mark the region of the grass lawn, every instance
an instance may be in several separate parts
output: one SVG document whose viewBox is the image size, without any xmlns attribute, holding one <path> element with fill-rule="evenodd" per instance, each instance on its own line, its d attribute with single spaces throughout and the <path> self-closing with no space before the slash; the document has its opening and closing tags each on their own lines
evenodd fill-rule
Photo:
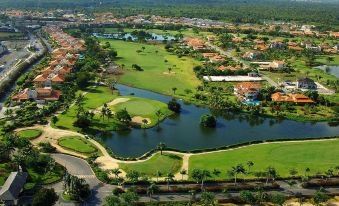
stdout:
<svg viewBox="0 0 339 206">
<path fill-rule="evenodd" d="M 81 137 L 77 136 L 66 136 L 68 137 L 63 137 L 58 140 L 58 144 L 63 147 L 67 149 L 73 150 L 73 151 L 87 154 L 96 152 L 98 151 L 97 149 L 92 143 L 85 139 Z"/>
<path fill-rule="evenodd" d="M 291 142 L 283 143 L 277 143 L 256 145 L 227 151 L 191 156 L 189 160 L 189 170 L 191 171 L 195 168 L 206 169 L 211 171 L 214 169 L 218 169 L 222 172 L 219 178 L 224 179 L 230 178 L 225 173 L 237 164 L 242 164 L 247 168 L 246 163 L 253 160 L 254 164 L 252 171 L 262 171 L 269 166 L 273 166 L 281 177 L 285 177 L 289 176 L 289 170 L 294 169 L 298 170 L 298 175 L 304 175 L 305 168 L 310 168 L 310 176 L 327 170 L 333 168 L 339 165 L 339 140 L 329 140 L 327 141 L 300 142 L 296 143 Z M 253 178 L 253 175 L 242 176 L 242 177 Z"/>
<path fill-rule="evenodd" d="M 158 121 L 158 116 L 157 118 L 156 113 L 159 109 L 161 111 L 163 115 L 161 115 L 160 120 L 161 121 L 162 120 L 173 113 L 173 112 L 168 109 L 166 104 L 162 102 L 157 101 L 143 98 L 135 97 L 125 97 L 130 99 L 129 100 L 125 102 L 124 102 L 114 105 L 111 107 L 112 111 L 116 111 L 121 110 L 126 108 L 126 109 L 131 116 L 131 117 L 138 116 L 145 118 L 150 118 L 151 122 L 150 123 L 147 127 L 154 126 Z"/>
<path fill-rule="evenodd" d="M 25 189 L 29 189 L 33 188 L 36 184 L 49 184 L 55 182 L 59 180 L 64 177 L 63 176 L 65 171 L 63 167 L 61 165 L 57 164 L 56 164 L 55 168 L 51 171 L 46 171 L 48 172 L 42 171 L 35 171 L 34 169 L 30 168 L 27 169 L 30 177 L 28 181 L 25 185 Z M 16 166 L 14 165 L 16 164 L 8 163 L 0 163 L 0 186 L 2 186 L 6 180 L 10 173 L 10 172 L 15 171 Z"/>
<path fill-rule="evenodd" d="M 117 64 L 124 64 L 125 73 L 119 80 L 119 82 L 140 88 L 164 94 L 171 95 L 173 94 L 172 88 L 176 86 L 177 90 L 176 95 L 185 95 L 184 89 L 193 89 L 201 83 L 195 76 L 193 69 L 194 66 L 201 64 L 199 61 L 186 57 L 179 58 L 175 55 L 170 54 L 164 49 L 164 45 L 154 45 L 142 43 L 121 41 L 122 40 L 115 40 L 101 39 L 101 42 L 110 42 L 113 48 L 117 49 L 118 55 Z M 145 71 L 136 71 L 131 68 L 134 63 L 142 67 Z M 140 49 L 145 46 L 145 50 L 139 53 L 135 52 Z M 171 73 L 168 73 L 168 68 L 172 68 Z"/>
<path fill-rule="evenodd" d="M 40 172 L 42 171 L 36 171 L 31 168 L 28 168 L 28 172 L 30 176 L 30 177 L 29 181 L 25 184 L 24 188 L 26 189 L 30 189 L 34 187 L 37 184 L 50 184 L 60 180 L 63 178 L 65 171 L 64 167 L 58 164 L 56 164 L 55 168 L 51 171 L 46 171 Z"/>
<path fill-rule="evenodd" d="M 78 91 L 78 94 L 84 93 L 85 97 L 84 106 L 85 110 L 94 110 L 102 105 L 111 101 L 119 95 L 117 93 L 113 93 L 108 87 L 99 86 L 95 88 L 90 88 L 84 91 Z M 73 123 L 76 119 L 76 115 L 77 107 L 74 105 L 69 108 L 67 112 L 58 116 L 58 121 L 54 126 L 63 129 L 67 129 L 76 131 L 80 131 L 81 129 L 73 126 Z M 112 119 L 103 121 L 99 114 L 97 114 L 92 121 L 91 127 L 95 129 L 106 130 L 116 130 L 119 126 L 119 122 Z"/>
<path fill-rule="evenodd" d="M 38 137 L 42 134 L 42 131 L 37 129 L 26 129 L 28 130 L 23 130 L 19 131 L 16 133 L 18 136 L 18 137 L 30 140 L 34 139 Z"/>
<path fill-rule="evenodd" d="M 2 186 L 6 180 L 12 170 L 13 172 L 14 170 L 15 169 L 10 166 L 10 163 L 0 163 L 0 186 Z"/>
<path fill-rule="evenodd" d="M 165 177 L 168 173 L 173 173 L 173 174 L 177 173 L 180 169 L 182 165 L 182 157 L 177 155 L 167 153 L 163 153 L 163 156 L 159 153 L 157 153 L 150 159 L 144 162 L 138 163 L 123 164 L 119 164 L 120 168 L 127 172 L 132 170 L 139 171 L 139 172 L 144 174 L 147 176 L 156 176 L 157 171 L 161 172 Z"/>
</svg>

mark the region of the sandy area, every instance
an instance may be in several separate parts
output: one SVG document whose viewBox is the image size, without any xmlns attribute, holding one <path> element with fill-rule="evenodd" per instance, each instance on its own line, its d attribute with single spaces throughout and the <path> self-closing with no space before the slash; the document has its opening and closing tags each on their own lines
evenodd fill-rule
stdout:
<svg viewBox="0 0 339 206">
<path fill-rule="evenodd" d="M 151 124 L 151 119 L 150 118 L 146 118 L 139 116 L 135 116 L 132 118 L 132 122 L 138 124 L 143 124 L 142 120 L 145 119 L 148 121 L 147 125 Z"/>
<path fill-rule="evenodd" d="M 108 103 L 107 104 L 108 107 L 111 106 L 121 103 L 126 102 L 130 100 L 129 98 L 124 98 L 120 97 L 122 98 L 117 98 L 112 101 Z M 104 107 L 102 106 L 99 107 L 94 110 L 94 113 L 100 113 L 102 108 Z"/>
<path fill-rule="evenodd" d="M 169 72 L 171 73 L 167 72 L 163 72 L 163 74 L 168 75 L 175 75 L 177 73 L 175 72 Z"/>
</svg>

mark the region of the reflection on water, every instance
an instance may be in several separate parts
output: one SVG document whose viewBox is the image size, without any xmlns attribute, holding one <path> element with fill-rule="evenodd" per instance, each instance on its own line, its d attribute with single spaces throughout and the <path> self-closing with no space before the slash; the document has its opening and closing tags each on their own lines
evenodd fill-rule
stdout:
<svg viewBox="0 0 339 206">
<path fill-rule="evenodd" d="M 141 155 L 153 148 L 160 142 L 164 142 L 167 146 L 183 150 L 190 150 L 206 148 L 211 148 L 257 140 L 262 140 L 288 138 L 295 139 L 306 138 L 315 138 L 325 136 L 332 136 L 339 135 L 339 129 L 337 124 L 331 125 L 325 122 L 313 123 L 305 123 L 288 120 L 267 118 L 243 114 L 229 113 L 220 114 L 220 111 L 217 116 L 218 123 L 217 128 L 204 128 L 199 125 L 201 115 L 211 112 L 208 108 L 200 107 L 179 101 L 182 105 L 184 112 L 179 115 L 172 116 L 163 121 L 160 126 L 145 130 L 141 129 L 134 129 L 127 131 L 112 132 L 108 139 L 108 136 L 102 138 L 106 145 L 112 149 L 112 151 L 118 155 L 126 157 L 133 157 Z M 117 85 L 121 95 L 127 95 L 131 93 L 138 97 L 142 97 L 161 101 L 167 103 L 172 97 L 166 96 L 151 92 L 122 85 Z"/>
</svg>

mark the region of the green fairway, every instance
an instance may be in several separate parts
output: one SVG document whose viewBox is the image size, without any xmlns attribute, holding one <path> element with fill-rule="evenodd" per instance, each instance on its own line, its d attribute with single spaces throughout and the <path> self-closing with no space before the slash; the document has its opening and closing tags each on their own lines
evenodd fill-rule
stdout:
<svg viewBox="0 0 339 206">
<path fill-rule="evenodd" d="M 194 155 L 189 158 L 189 170 L 191 171 L 195 168 L 211 170 L 218 169 L 221 171 L 220 179 L 224 179 L 231 178 L 226 175 L 227 171 L 238 164 L 243 164 L 247 170 L 247 161 L 251 161 L 254 162 L 254 167 L 250 170 L 255 172 L 264 171 L 267 167 L 271 166 L 275 168 L 281 177 L 285 177 L 290 176 L 288 172 L 292 169 L 296 169 L 298 171 L 298 175 L 304 175 L 306 168 L 310 168 L 309 175 L 314 175 L 318 173 L 323 173 L 329 169 L 339 166 L 339 140 L 330 140 L 326 141 L 315 141 L 292 143 L 294 142 L 279 143 L 263 144 L 246 147 L 232 150 L 199 155 Z M 243 176 L 239 177 L 254 178 L 253 174 Z"/>
<path fill-rule="evenodd" d="M 132 170 L 137 171 L 148 176 L 156 176 L 157 171 L 161 172 L 163 177 L 164 176 L 165 176 L 169 173 L 175 174 L 179 171 L 182 165 L 182 157 L 177 155 L 165 153 L 164 152 L 162 156 L 159 152 L 150 159 L 146 161 L 138 163 L 123 164 L 119 164 L 119 165 L 123 170 L 127 172 Z"/>
<path fill-rule="evenodd" d="M 129 99 L 128 101 L 117 104 L 111 107 L 113 111 L 117 111 L 119 110 L 126 109 L 131 116 L 132 117 L 136 117 L 149 118 L 151 121 L 148 126 L 153 126 L 158 122 L 158 118 L 155 113 L 160 110 L 162 114 L 159 118 L 160 121 L 168 116 L 172 114 L 172 112 L 168 109 L 166 104 L 158 101 L 143 98 L 135 97 L 123 97 Z"/>
<path fill-rule="evenodd" d="M 200 62 L 191 58 L 187 57 L 178 58 L 177 56 L 169 53 L 164 49 L 164 45 L 156 45 L 116 40 L 100 39 L 101 42 L 110 42 L 112 47 L 118 51 L 118 58 L 116 63 L 125 65 L 124 68 L 124 75 L 118 80 L 122 83 L 136 87 L 157 92 L 164 94 L 171 95 L 173 94 L 172 88 L 177 88 L 176 95 L 185 95 L 184 89 L 190 89 L 192 90 L 199 85 L 199 80 L 194 76 L 193 67 L 200 64 Z M 132 67 L 133 63 L 138 65 L 145 71 L 135 71 Z M 137 50 L 141 50 L 144 46 L 144 50 L 138 53 Z M 168 68 L 172 69 L 169 73 Z"/>
<path fill-rule="evenodd" d="M 93 153 L 97 151 L 97 149 L 92 143 L 85 139 L 81 137 L 75 136 L 70 136 L 68 137 L 63 137 L 59 139 L 58 144 L 64 148 L 72 150 L 76 152 L 84 153 L 88 154 L 89 153 Z"/>
<path fill-rule="evenodd" d="M 18 137 L 30 140 L 34 139 L 38 137 L 42 134 L 42 131 L 37 129 L 26 129 L 28 130 L 23 130 L 19 131 L 16 133 L 18 136 Z"/>
</svg>

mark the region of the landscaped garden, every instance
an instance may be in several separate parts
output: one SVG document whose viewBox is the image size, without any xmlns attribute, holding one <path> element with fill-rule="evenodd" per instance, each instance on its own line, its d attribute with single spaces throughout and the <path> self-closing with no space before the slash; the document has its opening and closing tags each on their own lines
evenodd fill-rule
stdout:
<svg viewBox="0 0 339 206">
<path fill-rule="evenodd" d="M 227 171 L 231 170 L 232 167 L 241 164 L 248 170 L 247 161 L 251 161 L 255 164 L 250 168 L 251 174 L 241 175 L 238 177 L 251 178 L 255 178 L 255 172 L 263 172 L 268 167 L 274 167 L 278 173 L 279 176 L 284 177 L 291 176 L 291 171 L 294 170 L 298 173 L 294 175 L 302 176 L 305 175 L 306 168 L 310 168 L 308 175 L 324 174 L 324 172 L 331 168 L 333 169 L 339 165 L 338 158 L 339 160 L 339 140 L 327 140 L 329 141 L 294 142 L 290 142 L 266 144 L 255 145 L 237 149 L 206 154 L 196 155 L 191 156 L 189 160 L 189 172 L 196 168 L 201 169 L 206 169 L 212 171 L 215 169 L 221 170 L 220 176 L 215 178 L 222 179 L 228 179 L 232 178 L 227 175 Z"/>
<path fill-rule="evenodd" d="M 171 54 L 164 49 L 164 45 L 156 45 L 143 43 L 120 41 L 122 40 L 115 40 L 101 39 L 102 44 L 103 43 L 108 41 L 114 49 L 118 50 L 118 57 L 116 63 L 123 65 L 124 75 L 118 80 L 122 83 L 127 84 L 132 86 L 149 90 L 164 94 L 172 95 L 174 92 L 178 95 L 185 95 L 184 89 L 188 89 L 192 90 L 199 85 L 199 81 L 196 77 L 193 71 L 193 67 L 202 63 L 189 57 L 184 57 L 180 58 L 175 55 Z M 139 65 L 143 71 L 136 71 L 131 65 Z M 173 87 L 178 90 L 173 91 Z"/>
<path fill-rule="evenodd" d="M 30 140 L 32 140 L 39 137 L 42 133 L 42 131 L 37 129 L 26 129 L 28 130 L 23 130 L 19 131 L 16 133 L 18 136 L 18 137 Z"/>
<path fill-rule="evenodd" d="M 68 137 L 63 137 L 58 140 L 58 144 L 63 147 L 70 150 L 81 153 L 86 154 L 91 154 L 97 152 L 98 150 L 93 144 L 84 138 L 77 136 L 66 136 Z"/>
<path fill-rule="evenodd" d="M 150 176 L 154 177 L 157 176 L 157 173 L 162 175 L 159 176 L 165 176 L 169 173 L 175 174 L 175 173 L 179 172 L 180 169 L 182 165 L 182 156 L 166 153 L 162 153 L 164 154 L 157 153 L 149 159 L 149 160 L 137 163 L 123 163 L 119 164 L 120 168 L 127 172 L 132 171 L 137 171 L 145 175 L 150 177 Z"/>
</svg>

